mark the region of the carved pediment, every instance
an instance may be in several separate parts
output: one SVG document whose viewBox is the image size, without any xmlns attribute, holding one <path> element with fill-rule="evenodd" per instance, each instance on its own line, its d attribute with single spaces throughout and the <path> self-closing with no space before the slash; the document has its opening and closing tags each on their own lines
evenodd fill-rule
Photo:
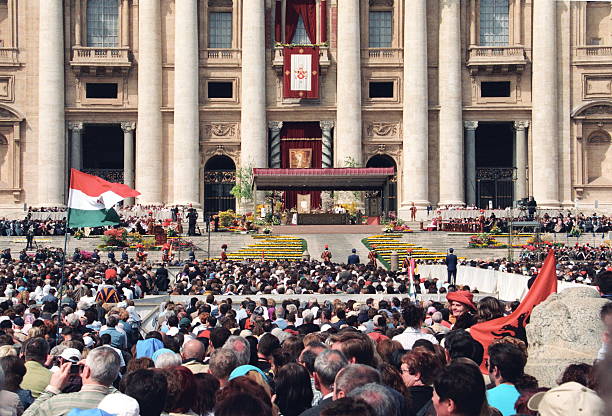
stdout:
<svg viewBox="0 0 612 416">
<path fill-rule="evenodd" d="M 589 115 L 612 115 L 612 105 L 600 104 L 601 105 L 596 105 L 588 108 L 581 113 L 580 115 L 588 116 Z"/>
<path fill-rule="evenodd" d="M 230 122 L 224 123 L 210 123 L 205 125 L 203 131 L 203 139 L 237 139 L 239 135 L 239 127 L 238 123 L 234 122 Z"/>
<path fill-rule="evenodd" d="M 399 137 L 400 135 L 400 123 L 377 122 L 373 122 L 368 124 L 367 129 L 367 137 L 382 137 L 386 138 Z"/>
<path fill-rule="evenodd" d="M 233 5 L 233 1 L 231 0 L 209 0 L 208 3 L 209 7 L 232 7 Z"/>
<path fill-rule="evenodd" d="M 384 7 L 393 7 L 394 3 L 394 0 L 370 0 L 369 2 L 369 6 L 371 7 L 375 6 Z"/>
</svg>

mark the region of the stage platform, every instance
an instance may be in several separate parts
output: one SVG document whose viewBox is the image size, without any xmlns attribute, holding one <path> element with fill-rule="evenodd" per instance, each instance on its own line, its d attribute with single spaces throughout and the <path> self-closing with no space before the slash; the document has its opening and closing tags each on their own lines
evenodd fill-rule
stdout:
<svg viewBox="0 0 612 416">
<path fill-rule="evenodd" d="M 281 225 L 279 226 L 273 226 L 272 229 L 273 234 L 282 235 L 318 234 L 367 234 L 369 235 L 382 233 L 383 226 L 379 225 Z"/>
</svg>

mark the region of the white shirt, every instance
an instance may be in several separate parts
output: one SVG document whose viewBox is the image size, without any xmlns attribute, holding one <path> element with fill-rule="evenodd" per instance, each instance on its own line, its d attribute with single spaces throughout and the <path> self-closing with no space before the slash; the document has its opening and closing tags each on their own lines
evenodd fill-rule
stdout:
<svg viewBox="0 0 612 416">
<path fill-rule="evenodd" d="M 419 330 L 415 328 L 407 328 L 403 333 L 395 336 L 393 340 L 401 343 L 403 348 L 407 350 L 411 350 L 415 342 L 420 339 L 424 339 L 429 341 L 434 344 L 438 344 L 437 339 L 433 335 L 429 334 L 424 334 Z"/>
</svg>

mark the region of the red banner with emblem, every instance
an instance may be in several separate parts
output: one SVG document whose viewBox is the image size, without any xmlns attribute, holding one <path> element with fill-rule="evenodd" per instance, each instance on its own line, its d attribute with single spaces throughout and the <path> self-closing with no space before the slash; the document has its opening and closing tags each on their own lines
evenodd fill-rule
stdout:
<svg viewBox="0 0 612 416">
<path fill-rule="evenodd" d="M 283 51 L 284 61 L 283 98 L 296 98 L 319 99 L 319 48 L 316 46 L 286 46 Z"/>
</svg>

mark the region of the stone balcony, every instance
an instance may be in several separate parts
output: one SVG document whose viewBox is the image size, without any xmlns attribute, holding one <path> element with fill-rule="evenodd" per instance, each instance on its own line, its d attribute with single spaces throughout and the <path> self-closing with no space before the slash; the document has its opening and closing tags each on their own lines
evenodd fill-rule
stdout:
<svg viewBox="0 0 612 416">
<path fill-rule="evenodd" d="M 20 64 L 18 60 L 18 49 L 16 48 L 0 47 L 0 67 L 8 67 L 19 66 Z"/>
<path fill-rule="evenodd" d="M 273 48 L 273 61 L 272 63 L 273 67 L 279 75 L 283 74 L 284 65 L 284 61 L 283 54 L 284 48 L 278 46 Z M 331 64 L 329 51 L 329 47 L 325 46 L 320 46 L 319 49 L 320 56 L 319 63 L 321 74 L 325 74 L 327 70 Z"/>
<path fill-rule="evenodd" d="M 125 47 L 93 47 L 73 46 L 72 51 L 72 59 L 70 64 L 75 72 L 106 73 L 120 72 L 125 73 L 129 70 L 132 64 L 130 58 L 129 48 Z"/>
<path fill-rule="evenodd" d="M 363 65 L 370 66 L 385 67 L 387 66 L 392 67 L 403 66 L 403 50 L 400 48 L 366 48 L 361 50 L 361 57 Z"/>
<path fill-rule="evenodd" d="M 576 65 L 612 65 L 612 46 L 605 46 L 597 45 L 595 46 L 579 46 L 574 48 L 573 59 L 573 63 Z"/>
<path fill-rule="evenodd" d="M 468 52 L 467 67 L 473 75 L 479 72 L 522 72 L 527 64 L 527 58 L 525 48 L 520 44 L 515 46 L 470 46 Z"/>
<path fill-rule="evenodd" d="M 239 67 L 241 64 L 241 50 L 237 49 L 206 49 L 200 53 L 200 60 L 201 64 L 210 67 Z"/>
</svg>

